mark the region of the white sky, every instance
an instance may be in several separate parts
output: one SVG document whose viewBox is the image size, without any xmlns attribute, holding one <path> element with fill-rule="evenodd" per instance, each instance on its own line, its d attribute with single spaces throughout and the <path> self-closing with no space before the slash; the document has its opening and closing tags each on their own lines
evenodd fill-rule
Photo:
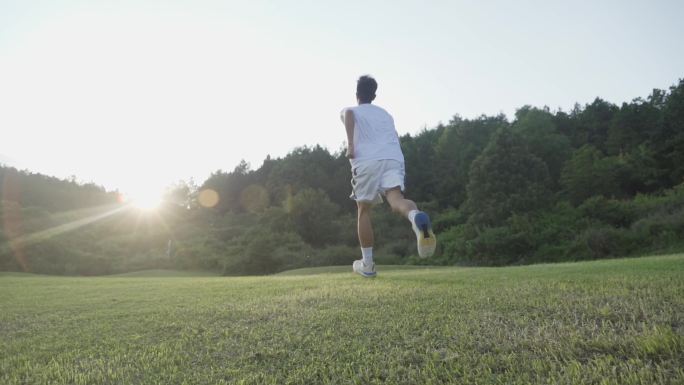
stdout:
<svg viewBox="0 0 684 385">
<path fill-rule="evenodd" d="M 216 169 L 232 170 L 242 158 L 258 168 L 266 155 L 282 156 L 297 146 L 320 144 L 334 152 L 345 138 L 338 116 L 340 108 L 354 103 L 355 80 L 360 74 L 371 73 L 379 82 L 377 103 L 393 113 L 399 133 L 416 133 L 458 114 L 466 117 L 503 112 L 510 116 L 524 104 L 570 109 L 575 102 L 590 103 L 596 95 L 618 104 L 649 93 L 654 88 L 667 88 L 684 75 L 683 1 L 356 1 L 143 1 L 0 0 L 0 162 L 60 177 L 71 175 L 137 196 L 155 194 L 174 181 L 194 177 L 199 184 Z"/>
</svg>

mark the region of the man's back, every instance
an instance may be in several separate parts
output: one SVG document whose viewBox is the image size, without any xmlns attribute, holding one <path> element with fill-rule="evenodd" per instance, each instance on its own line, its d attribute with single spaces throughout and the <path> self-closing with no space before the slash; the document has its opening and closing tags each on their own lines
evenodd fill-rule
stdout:
<svg viewBox="0 0 684 385">
<path fill-rule="evenodd" d="M 354 157 L 352 160 L 352 164 L 362 161 L 369 160 L 377 160 L 390 159 L 402 162 L 404 161 L 403 155 L 401 151 L 399 139 L 395 127 L 393 118 L 387 111 L 382 108 L 369 103 L 366 103 L 344 109 L 353 111 L 355 123 L 354 138 Z"/>
</svg>

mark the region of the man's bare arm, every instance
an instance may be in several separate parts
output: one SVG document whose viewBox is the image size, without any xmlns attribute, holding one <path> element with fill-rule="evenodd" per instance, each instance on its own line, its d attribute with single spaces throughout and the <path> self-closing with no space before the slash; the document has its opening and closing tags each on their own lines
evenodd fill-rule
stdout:
<svg viewBox="0 0 684 385">
<path fill-rule="evenodd" d="M 343 120 L 345 127 L 347 135 L 347 154 L 346 152 L 347 157 L 351 159 L 354 158 L 354 141 L 353 143 L 355 123 L 354 114 L 352 110 L 347 109 L 345 111 Z"/>
</svg>

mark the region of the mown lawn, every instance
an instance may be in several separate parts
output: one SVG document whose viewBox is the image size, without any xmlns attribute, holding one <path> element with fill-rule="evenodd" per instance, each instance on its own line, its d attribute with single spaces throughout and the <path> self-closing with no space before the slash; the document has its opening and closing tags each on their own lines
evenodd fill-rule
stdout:
<svg viewBox="0 0 684 385">
<path fill-rule="evenodd" d="M 379 269 L 379 277 L 371 280 L 333 269 L 278 276 L 234 278 L 152 276 L 84 278 L 0 274 L 0 384 L 445 384 L 684 384 L 684 254 L 646 258 L 502 268 Z"/>
</svg>

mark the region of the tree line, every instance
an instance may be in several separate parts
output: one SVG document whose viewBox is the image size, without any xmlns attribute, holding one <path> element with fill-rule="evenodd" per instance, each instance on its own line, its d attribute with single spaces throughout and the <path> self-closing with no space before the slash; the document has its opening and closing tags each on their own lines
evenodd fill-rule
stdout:
<svg viewBox="0 0 684 385">
<path fill-rule="evenodd" d="M 665 90 L 654 89 L 650 95 L 618 106 L 598 98 L 586 105 L 576 105 L 570 112 L 523 105 L 511 120 L 503 115 L 467 119 L 456 116 L 445 124 L 400 138 L 406 161 L 406 193 L 432 215 L 439 242 L 438 254 L 428 261 L 416 258 L 414 235 L 405 221 L 382 206 L 373 211 L 378 263 L 498 265 L 590 259 L 684 250 L 684 80 Z M 349 199 L 351 174 L 343 153 L 315 146 L 295 149 L 282 158 L 268 158 L 255 170 L 243 161 L 231 171 L 218 170 L 200 185 L 181 182 L 168 191 L 163 207 L 154 214 L 123 210 L 79 229 L 28 242 L 11 242 L 19 233 L 28 234 L 59 226 L 84 215 L 83 210 L 109 210 L 116 205 L 117 194 L 92 186 L 0 167 L 0 191 L 4 191 L 1 212 L 4 224 L 0 239 L 0 269 L 13 270 L 29 267 L 32 271 L 63 274 L 103 274 L 145 268 L 209 269 L 228 274 L 266 274 L 297 267 L 348 264 L 358 256 L 354 202 Z M 6 218 L 22 218 L 21 232 L 15 223 Z M 25 261 L 18 263 L 17 250 Z"/>
</svg>

